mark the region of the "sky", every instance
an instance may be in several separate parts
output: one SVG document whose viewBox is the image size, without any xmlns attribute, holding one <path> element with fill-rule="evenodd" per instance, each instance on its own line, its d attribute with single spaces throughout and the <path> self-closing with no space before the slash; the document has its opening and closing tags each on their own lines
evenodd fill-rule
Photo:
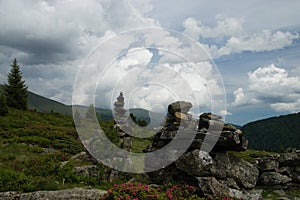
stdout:
<svg viewBox="0 0 300 200">
<path fill-rule="evenodd" d="M 191 111 L 195 116 L 201 112 L 212 111 L 223 116 L 229 122 L 242 125 L 248 122 L 268 117 L 298 112 L 300 108 L 300 14 L 299 10 L 300 4 L 298 0 L 280 1 L 282 0 L 248 1 L 231 0 L 227 1 L 191 0 L 164 1 L 152 0 L 47 0 L 14 0 L 8 1 L 0 0 L 0 83 L 4 83 L 13 59 L 17 58 L 27 85 L 30 91 L 66 104 L 87 104 L 94 103 L 97 107 L 110 108 L 121 90 L 125 93 L 127 107 L 147 109 L 160 112 L 165 112 L 167 105 L 175 100 L 191 101 L 196 109 Z"/>
</svg>

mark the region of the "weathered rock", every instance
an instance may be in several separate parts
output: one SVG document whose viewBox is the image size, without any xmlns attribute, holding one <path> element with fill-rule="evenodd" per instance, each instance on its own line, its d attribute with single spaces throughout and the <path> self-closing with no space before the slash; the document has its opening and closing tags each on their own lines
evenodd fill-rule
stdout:
<svg viewBox="0 0 300 200">
<path fill-rule="evenodd" d="M 271 186 L 275 185 L 284 184 L 290 182 L 292 179 L 290 177 L 280 174 L 276 172 L 265 172 L 263 173 L 262 173 L 259 179 L 262 184 L 264 185 Z"/>
<path fill-rule="evenodd" d="M 300 183 L 300 172 L 292 172 L 291 175 L 293 182 L 298 183 Z"/>
<path fill-rule="evenodd" d="M 215 120 L 201 119 L 200 118 L 198 128 L 200 129 L 205 128 L 209 130 L 210 131 L 222 131 L 224 126 L 224 122 Z"/>
<path fill-rule="evenodd" d="M 14 199 L 27 200 L 42 200 L 40 199 L 47 200 L 96 200 L 101 199 L 102 196 L 107 193 L 107 192 L 103 190 L 93 189 L 74 188 L 74 189 L 63 190 L 53 191 L 40 191 L 28 193 L 8 192 L 0 193 L 0 199 L 3 200 L 10 200 Z"/>
<path fill-rule="evenodd" d="M 183 113 L 177 112 L 175 112 L 174 116 L 175 114 L 175 120 L 180 123 L 181 121 L 185 121 L 189 120 L 189 119 L 188 115 Z"/>
<path fill-rule="evenodd" d="M 235 156 L 234 156 L 229 153 L 216 153 L 214 160 L 216 164 L 212 170 L 212 172 L 216 177 L 223 178 L 228 178 L 230 177 L 234 179 L 240 187 L 246 188 L 249 189 L 254 188 L 258 180 L 259 172 L 257 168 L 252 164 Z"/>
<path fill-rule="evenodd" d="M 221 120 L 222 118 L 223 117 L 210 113 L 204 113 L 200 115 L 199 118 L 202 119 L 217 120 Z"/>
<path fill-rule="evenodd" d="M 290 153 L 285 153 L 281 154 L 279 160 L 280 166 L 299 166 L 300 164 L 300 153 L 292 152 Z"/>
<path fill-rule="evenodd" d="M 252 200 L 260 200 L 264 199 L 262 197 L 262 191 L 264 190 L 258 190 L 244 191 L 233 189 L 230 188 L 229 196 L 239 199 Z"/>
<path fill-rule="evenodd" d="M 237 130 L 236 127 L 232 126 L 234 125 L 228 124 L 224 124 L 223 129 L 223 131 L 230 131 L 235 132 Z"/>
<path fill-rule="evenodd" d="M 232 178 L 228 178 L 224 180 L 220 180 L 221 183 L 229 187 L 230 188 L 236 189 L 239 190 L 240 188 L 237 184 L 235 180 Z"/>
<path fill-rule="evenodd" d="M 230 191 L 230 189 L 226 186 L 218 181 L 215 177 L 198 177 L 198 185 L 200 189 L 204 194 L 209 195 L 214 198 L 218 197 L 223 196 L 229 195 Z"/>
<path fill-rule="evenodd" d="M 221 183 L 213 177 L 198 177 L 198 185 L 202 192 L 208 195 L 212 198 L 215 199 L 220 197 L 221 196 L 226 196 L 240 199 L 255 200 L 261 200 L 262 198 L 262 190 L 244 191 L 239 190 L 230 188 L 225 185 Z"/>
<path fill-rule="evenodd" d="M 282 167 L 277 170 L 277 172 L 283 175 L 291 176 L 291 171 L 290 167 L 285 166 L 287 167 Z"/>
<path fill-rule="evenodd" d="M 76 174 L 84 176 L 93 177 L 97 177 L 98 175 L 98 170 L 96 165 L 84 165 L 86 166 L 82 166 L 74 167 L 73 170 Z"/>
<path fill-rule="evenodd" d="M 261 161 L 258 166 L 259 166 L 259 170 L 262 172 L 275 171 L 277 170 L 279 166 L 279 162 L 275 160 L 269 159 L 265 159 Z"/>
<path fill-rule="evenodd" d="M 186 153 L 179 158 L 179 159 L 175 161 L 176 167 L 181 170 L 190 175 L 195 176 L 200 176 L 208 174 L 209 169 L 211 168 L 213 164 L 213 160 L 207 152 L 201 151 L 197 149 L 191 152 Z"/>
<path fill-rule="evenodd" d="M 182 101 L 179 101 L 175 102 L 169 105 L 168 108 L 168 113 L 173 114 L 176 112 L 185 113 L 187 113 L 190 109 L 192 106 L 193 105 L 189 102 Z"/>
</svg>

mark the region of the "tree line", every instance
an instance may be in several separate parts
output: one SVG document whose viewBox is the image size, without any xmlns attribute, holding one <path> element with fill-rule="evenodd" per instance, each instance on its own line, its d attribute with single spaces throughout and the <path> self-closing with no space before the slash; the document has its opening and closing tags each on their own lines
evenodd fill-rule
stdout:
<svg viewBox="0 0 300 200">
<path fill-rule="evenodd" d="M 293 113 L 295 114 L 290 114 L 261 120 L 253 122 L 247 124 L 242 128 L 243 132 L 249 140 L 249 148 L 258 150 L 277 151 L 283 151 L 287 148 L 295 148 L 300 149 L 300 128 L 299 124 L 300 120 L 300 113 Z"/>
</svg>

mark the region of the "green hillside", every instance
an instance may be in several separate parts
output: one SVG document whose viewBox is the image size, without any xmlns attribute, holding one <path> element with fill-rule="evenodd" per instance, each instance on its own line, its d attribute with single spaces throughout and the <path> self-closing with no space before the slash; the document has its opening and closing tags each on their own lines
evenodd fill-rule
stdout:
<svg viewBox="0 0 300 200">
<path fill-rule="evenodd" d="M 300 113 L 292 114 L 276 117 L 261 120 L 249 123 L 243 126 L 242 130 L 246 136 L 249 140 L 249 144 L 251 149 L 263 150 L 274 151 L 278 151 L 283 150 L 289 147 L 294 148 L 300 148 Z"/>
<path fill-rule="evenodd" d="M 77 160 L 71 159 L 71 157 L 85 150 L 74 127 L 73 120 L 71 117 L 53 113 L 49 114 L 33 111 L 21 111 L 10 108 L 8 115 L 4 117 L 0 116 L 0 191 L 25 191 L 48 190 L 54 190 L 67 188 L 91 186 L 96 188 L 103 187 L 106 183 L 107 178 L 105 173 L 106 167 L 90 160 Z M 73 168 L 86 165 L 96 165 L 99 173 L 96 177 L 86 176 L 75 172 Z M 105 122 L 101 121 L 101 127 L 110 139 L 117 144 L 118 140 L 117 133 L 113 126 L 113 122 Z"/>
<path fill-rule="evenodd" d="M 45 113 L 56 112 L 65 115 L 67 115 L 71 116 L 72 112 L 71 106 L 68 106 L 59 102 L 49 99 L 31 92 L 30 93 L 29 91 L 28 96 L 29 109 L 36 110 L 40 112 L 47 112 Z"/>
</svg>

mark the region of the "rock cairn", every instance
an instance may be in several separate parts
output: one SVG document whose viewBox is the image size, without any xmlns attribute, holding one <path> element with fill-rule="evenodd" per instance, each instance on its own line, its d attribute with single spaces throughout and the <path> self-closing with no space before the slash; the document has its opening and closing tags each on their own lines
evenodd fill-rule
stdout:
<svg viewBox="0 0 300 200">
<path fill-rule="evenodd" d="M 243 136 L 242 131 L 234 127 L 233 125 L 222 122 L 222 117 L 211 113 L 204 113 L 199 116 L 199 122 L 198 129 L 196 137 L 195 142 L 200 145 L 206 145 L 202 143 L 212 143 L 217 142 L 214 146 L 213 151 L 245 151 L 248 146 L 248 140 Z"/>
<path fill-rule="evenodd" d="M 189 131 L 196 130 L 196 124 L 195 120 L 192 119 L 192 115 L 188 113 L 192 105 L 191 103 L 183 101 L 178 101 L 174 103 L 173 103 L 168 106 L 168 113 L 163 128 L 154 136 L 152 145 L 144 152 L 149 152 L 154 151 L 163 147 L 173 140 L 172 139 L 176 136 L 176 135 L 179 130 L 179 128 L 187 134 L 189 134 Z"/>
<path fill-rule="evenodd" d="M 117 96 L 117 100 L 114 104 L 114 114 L 115 128 L 118 130 L 120 139 L 121 139 L 121 147 L 122 147 L 128 151 L 132 150 L 131 149 L 132 144 L 132 140 L 130 136 L 130 134 L 132 131 L 131 127 L 128 124 L 128 118 L 126 115 L 127 111 L 128 112 L 124 107 L 125 104 L 124 99 L 125 99 L 123 94 L 122 91 L 118 97 Z"/>
<path fill-rule="evenodd" d="M 173 140 L 179 130 L 187 135 L 197 133 L 192 143 L 188 149 L 189 152 L 196 149 L 200 149 L 210 151 L 211 149 L 215 152 L 222 151 L 243 151 L 247 149 L 248 144 L 248 140 L 242 135 L 242 131 L 236 128 L 232 124 L 227 124 L 222 121 L 222 117 L 211 113 L 205 113 L 201 114 L 198 121 L 193 119 L 191 114 L 188 113 L 192 105 L 190 102 L 178 101 L 173 103 L 168 106 L 168 113 L 163 128 L 154 136 L 152 145 L 145 151 L 148 152 L 154 151 L 163 147 Z"/>
</svg>

